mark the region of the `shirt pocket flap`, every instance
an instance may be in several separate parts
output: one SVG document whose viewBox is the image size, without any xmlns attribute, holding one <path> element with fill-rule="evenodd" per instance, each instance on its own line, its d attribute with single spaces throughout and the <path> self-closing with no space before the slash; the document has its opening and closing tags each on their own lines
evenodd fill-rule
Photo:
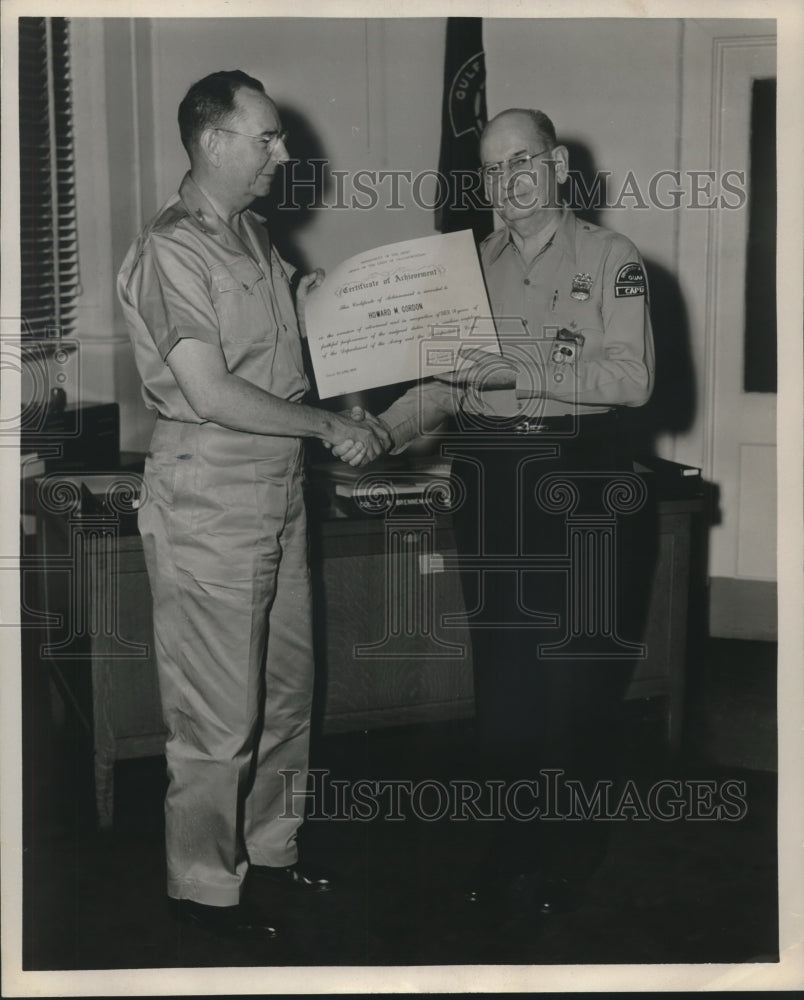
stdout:
<svg viewBox="0 0 804 1000">
<path fill-rule="evenodd" d="M 210 271 L 213 286 L 217 292 L 244 291 L 251 292 L 255 284 L 263 278 L 263 274 L 253 262 L 247 258 L 242 258 L 226 264 L 214 264 Z"/>
</svg>

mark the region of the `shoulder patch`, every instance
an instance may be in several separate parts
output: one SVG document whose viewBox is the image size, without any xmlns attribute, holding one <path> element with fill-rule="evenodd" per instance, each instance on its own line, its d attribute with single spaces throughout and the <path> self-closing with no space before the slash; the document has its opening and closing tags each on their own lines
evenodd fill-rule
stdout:
<svg viewBox="0 0 804 1000">
<path fill-rule="evenodd" d="M 643 269 L 640 263 L 636 262 L 624 264 L 617 273 L 615 280 L 614 291 L 615 297 L 627 297 L 644 296 L 646 292 L 646 283 Z"/>
</svg>

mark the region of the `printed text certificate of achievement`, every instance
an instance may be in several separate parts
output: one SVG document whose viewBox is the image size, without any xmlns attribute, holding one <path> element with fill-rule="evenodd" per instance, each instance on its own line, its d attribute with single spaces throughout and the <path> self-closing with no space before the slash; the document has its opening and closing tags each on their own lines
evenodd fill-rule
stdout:
<svg viewBox="0 0 804 1000">
<path fill-rule="evenodd" d="M 396 243 L 361 253 L 339 264 L 309 296 L 306 312 L 307 335 L 319 394 L 322 398 L 413 380 L 458 368 L 458 350 L 463 345 L 500 354 L 472 232 L 468 230 Z"/>
</svg>

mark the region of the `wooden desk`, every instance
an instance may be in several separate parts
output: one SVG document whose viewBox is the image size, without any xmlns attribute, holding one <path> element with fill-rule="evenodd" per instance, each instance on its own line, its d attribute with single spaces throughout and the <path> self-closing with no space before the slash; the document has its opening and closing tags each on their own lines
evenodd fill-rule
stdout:
<svg viewBox="0 0 804 1000">
<path fill-rule="evenodd" d="M 443 619 L 464 611 L 448 516 L 395 520 L 380 518 L 314 520 L 311 557 L 314 583 L 319 708 L 324 730 L 333 732 L 468 716 L 474 712 L 469 634 L 461 622 L 448 626 Z M 59 615 L 62 623 L 49 627 L 45 653 L 55 670 L 85 677 L 90 664 L 97 814 L 101 828 L 113 825 L 114 764 L 117 760 L 163 753 L 164 739 L 153 650 L 151 599 L 139 535 L 120 533 L 120 521 L 109 515 L 85 516 L 75 505 L 38 512 L 38 550 L 46 559 L 43 611 Z M 659 548 L 646 631 L 647 658 L 636 663 L 628 698 L 664 696 L 667 740 L 674 749 L 679 745 L 682 724 L 691 520 L 701 503 L 697 498 L 662 501 L 659 506 Z"/>
</svg>

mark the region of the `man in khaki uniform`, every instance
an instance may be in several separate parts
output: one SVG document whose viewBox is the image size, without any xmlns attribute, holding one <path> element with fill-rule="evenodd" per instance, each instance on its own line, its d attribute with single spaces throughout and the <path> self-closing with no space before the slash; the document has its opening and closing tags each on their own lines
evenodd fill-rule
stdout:
<svg viewBox="0 0 804 1000">
<path fill-rule="evenodd" d="M 230 933 L 274 937 L 271 921 L 240 903 L 247 869 L 293 889 L 328 890 L 330 881 L 299 866 L 296 839 L 301 818 L 295 815 L 280 770 L 293 770 L 297 788 L 307 773 L 313 665 L 302 462 L 303 437 L 318 437 L 355 465 L 376 456 L 390 444 L 384 430 L 370 418 L 360 423 L 304 404 L 309 386 L 303 370 L 299 328 L 290 283 L 292 272 L 273 247 L 260 217 L 248 209 L 254 199 L 268 194 L 277 167 L 289 158 L 278 110 L 257 80 L 237 71 L 212 74 L 192 86 L 179 108 L 179 126 L 191 166 L 178 191 L 138 236 L 121 267 L 118 286 L 147 403 L 159 416 L 147 460 L 139 522 L 154 601 L 154 636 L 167 739 L 168 790 L 166 800 L 167 890 L 178 916 Z M 298 283 L 300 304 L 318 276 L 309 274 Z"/>
</svg>

